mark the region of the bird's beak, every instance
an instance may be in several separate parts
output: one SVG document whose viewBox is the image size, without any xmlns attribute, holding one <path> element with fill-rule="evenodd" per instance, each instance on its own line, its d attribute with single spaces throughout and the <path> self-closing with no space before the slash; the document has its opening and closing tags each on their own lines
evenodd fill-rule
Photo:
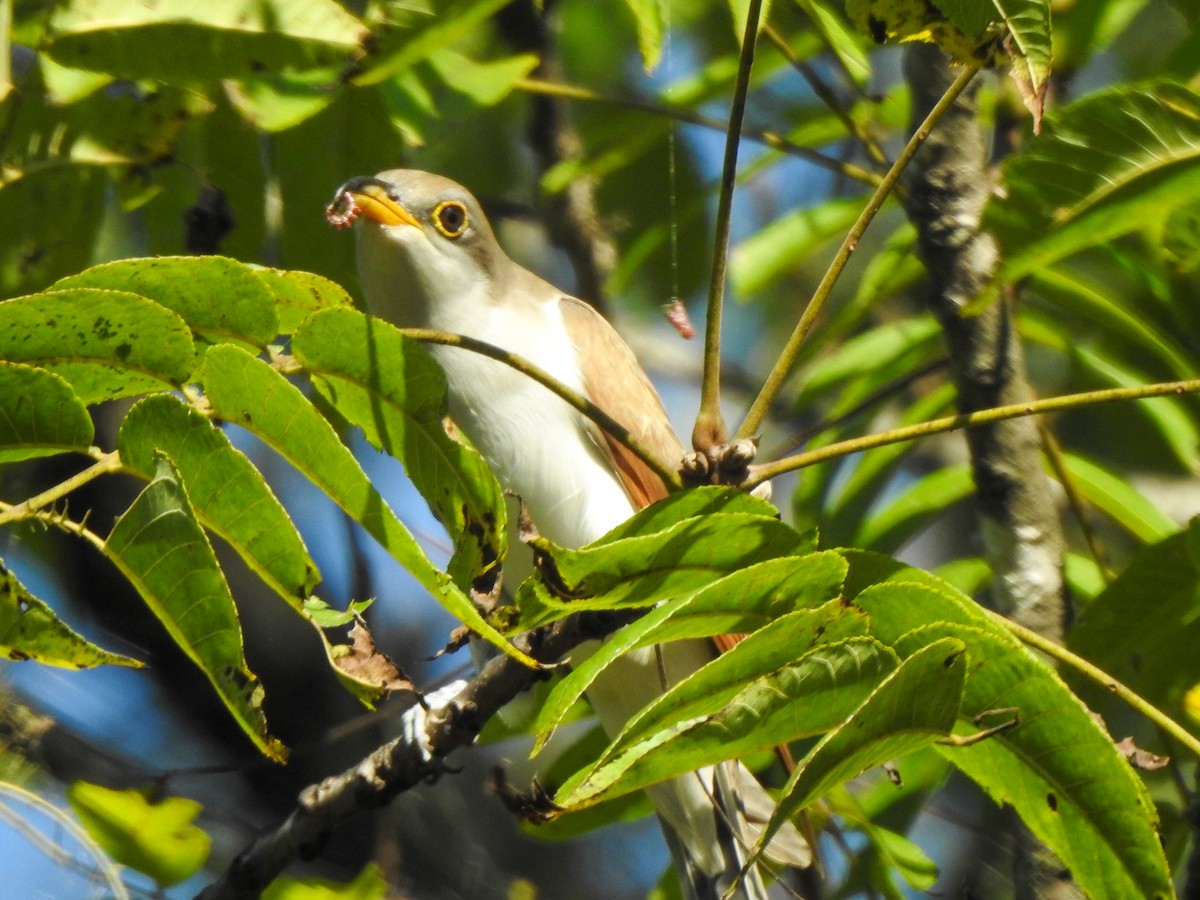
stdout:
<svg viewBox="0 0 1200 900">
<path fill-rule="evenodd" d="M 351 179 L 340 186 L 329 209 L 349 208 L 352 214 L 350 221 L 360 214 L 371 221 L 384 226 L 407 225 L 419 227 L 419 222 L 399 201 L 393 194 L 393 189 L 386 182 L 373 177 L 365 176 Z"/>
</svg>

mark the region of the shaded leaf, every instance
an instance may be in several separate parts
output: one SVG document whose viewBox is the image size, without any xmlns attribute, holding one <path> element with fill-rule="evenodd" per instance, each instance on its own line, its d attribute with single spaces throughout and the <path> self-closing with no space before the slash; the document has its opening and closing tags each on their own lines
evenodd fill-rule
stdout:
<svg viewBox="0 0 1200 900">
<path fill-rule="evenodd" d="M 1047 118 L 1047 133 L 1012 156 L 1005 167 L 1006 194 L 988 205 L 984 222 L 998 237 L 1004 250 L 1000 279 L 1013 280 L 1038 270 L 1074 252 L 1146 226 L 1182 204 L 1200 199 L 1200 97 L 1184 86 L 1166 81 L 1093 92 Z"/>
<path fill-rule="evenodd" d="M 1138 693 L 1156 705 L 1171 707 L 1200 677 L 1200 662 L 1193 650 L 1200 636 L 1200 521 L 1196 519 L 1184 530 L 1143 549 L 1120 575 L 1085 608 L 1069 637 L 1070 648 L 1108 673 L 1136 687 Z"/>
<path fill-rule="evenodd" d="M 65 273 L 79 270 L 91 262 L 94 245 L 101 225 L 108 181 L 101 169 L 90 166 L 62 163 L 30 169 L 16 177 L 16 173 L 6 173 L 0 188 L 0 296 L 6 297 L 41 289 Z M 53 210 L 53 214 L 30 215 L 31 210 Z"/>
<path fill-rule="evenodd" d="M 816 622 L 811 614 L 793 613 L 752 635 L 672 689 L 634 719 L 595 764 L 567 781 L 555 796 L 555 803 L 571 809 L 647 786 L 701 766 L 824 731 L 846 718 L 896 666 L 895 654 L 871 638 L 854 638 L 819 646 L 803 656 L 788 655 L 785 638 L 797 628 L 811 628 Z"/>
<path fill-rule="evenodd" d="M 224 78 L 242 78 L 291 67 L 345 61 L 368 35 L 364 26 L 333 0 L 304 0 L 300 2 L 213 0 L 199 5 L 188 0 L 158 0 L 132 5 L 119 0 L 75 0 L 56 9 L 51 20 L 47 53 L 62 65 L 108 73 L 129 79 L 158 79 L 185 83 Z"/>
<path fill-rule="evenodd" d="M 0 463 L 51 455 L 69 450 L 84 452 L 91 446 L 94 436 L 94 428 L 86 407 L 63 378 L 49 371 L 13 363 L 0 362 Z"/>
<path fill-rule="evenodd" d="M 58 618 L 50 607 L 32 594 L 0 562 L 0 656 L 15 661 L 31 659 L 45 664 L 80 670 L 98 665 L 143 666 L 140 661 L 104 650 L 83 638 Z"/>
<path fill-rule="evenodd" d="M 960 641 L 948 637 L 930 643 L 903 660 L 839 726 L 824 736 L 797 767 L 786 784 L 772 816 L 756 842 L 754 853 L 761 854 L 777 830 L 792 816 L 836 786 L 873 767 L 921 748 L 950 733 L 960 710 L 967 670 L 966 646 Z"/>
<path fill-rule="evenodd" d="M 68 788 L 67 799 L 88 832 L 105 851 L 117 862 L 150 876 L 161 887 L 168 887 L 185 880 L 198 871 L 208 857 L 211 846 L 210 836 L 192 822 L 201 811 L 200 804 L 188 798 L 170 797 L 155 801 L 140 790 L 116 790 L 84 782 L 76 782 Z"/>
<path fill-rule="evenodd" d="M 202 670 L 238 723 L 264 754 L 278 761 L 286 757 L 286 748 L 269 735 L 262 707 L 263 689 L 244 660 L 240 624 L 230 591 L 212 549 L 193 512 L 176 469 L 167 456 L 158 453 L 155 476 L 113 528 L 104 545 L 104 551 L 136 589 L 182 651 Z"/>
<path fill-rule="evenodd" d="M 666 24 L 663 20 L 663 6 L 660 0 L 623 0 L 633 14 L 637 24 L 638 43 L 644 70 L 649 74 L 656 69 L 661 58 L 664 35 Z"/>
<path fill-rule="evenodd" d="M 726 634 L 754 632 L 776 618 L 798 608 L 816 607 L 838 595 L 846 570 L 843 559 L 835 553 L 829 552 L 771 560 L 734 572 L 686 600 L 661 605 L 608 637 L 586 660 L 572 660 L 572 670 L 556 684 L 539 711 L 534 728 L 537 738 L 535 753 L 604 668 L 620 655 L 658 643 Z M 829 620 L 834 632 L 822 635 L 828 641 L 844 635 L 839 629 L 847 626 L 853 611 L 844 608 L 843 614 Z"/>
<path fill-rule="evenodd" d="M 25 296 L 0 303 L 0 359 L 37 365 L 66 379 L 84 404 L 179 386 L 192 377 L 194 353 L 190 331 L 176 314 L 145 298 L 125 292 L 83 288 Z"/>
<path fill-rule="evenodd" d="M 447 388 L 443 369 L 415 342 L 407 340 L 392 325 L 350 309 L 326 310 L 311 317 L 296 331 L 291 348 L 324 398 L 352 424 L 361 428 L 368 442 L 402 462 L 410 478 L 447 529 L 456 548 L 447 570 L 462 590 L 469 590 L 475 580 L 504 558 L 506 545 L 506 513 L 502 491 L 487 464 L 473 448 L 447 434 L 444 422 Z"/>
</svg>

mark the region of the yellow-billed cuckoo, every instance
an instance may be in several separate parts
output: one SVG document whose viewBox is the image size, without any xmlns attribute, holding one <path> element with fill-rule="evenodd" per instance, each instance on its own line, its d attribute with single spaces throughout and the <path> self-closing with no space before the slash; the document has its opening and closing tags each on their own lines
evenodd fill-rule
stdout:
<svg viewBox="0 0 1200 900">
<path fill-rule="evenodd" d="M 400 326 L 431 328 L 474 337 L 520 355 L 596 403 L 666 462 L 681 460 L 685 451 L 671 428 L 659 398 L 628 346 L 592 307 L 564 293 L 511 260 L 500 247 L 477 201 L 465 188 L 443 177 L 415 170 L 394 170 L 347 181 L 336 194 L 331 221 L 343 225 L 359 216 L 366 221 L 358 236 L 358 266 L 368 310 Z M 436 345 L 429 348 L 448 376 L 450 415 L 488 461 L 503 485 L 522 498 L 539 532 L 560 545 L 577 547 L 594 541 L 642 507 L 666 495 L 665 485 L 649 468 L 550 391 L 502 363 L 462 349 Z M 698 772 L 649 789 L 688 897 L 716 898 L 732 884 L 758 829 L 770 813 L 771 800 L 744 767 L 734 764 Z M 629 654 L 607 669 L 587 693 L 605 729 L 614 735 L 630 716 L 664 690 L 663 678 L 674 684 L 713 658 L 715 649 L 709 641 L 689 640 Z M 810 849 L 796 831 L 787 828 L 772 844 L 767 855 L 788 865 L 807 865 Z M 766 896 L 756 872 L 742 878 L 733 896 Z"/>
</svg>

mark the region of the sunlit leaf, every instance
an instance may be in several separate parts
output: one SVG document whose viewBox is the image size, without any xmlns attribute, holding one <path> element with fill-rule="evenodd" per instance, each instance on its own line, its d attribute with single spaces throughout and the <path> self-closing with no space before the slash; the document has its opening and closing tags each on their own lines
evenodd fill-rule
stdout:
<svg viewBox="0 0 1200 900">
<path fill-rule="evenodd" d="M 216 415 L 250 430 L 297 467 L 363 528 L 453 615 L 490 642 L 531 666 L 533 661 L 514 649 L 480 614 L 474 604 L 447 576 L 436 568 L 370 482 L 351 452 L 338 438 L 331 425 L 299 391 L 268 364 L 229 344 L 210 347 L 204 362 L 204 386 Z"/>
<path fill-rule="evenodd" d="M 310 315 L 325 309 L 353 307 L 353 301 L 344 288 L 324 277 L 307 272 L 260 268 L 256 268 L 255 272 L 263 281 L 273 296 L 279 320 L 279 329 L 281 334 L 292 334 L 304 319 Z"/>
<path fill-rule="evenodd" d="M 64 377 L 85 404 L 180 386 L 191 377 L 195 361 L 191 333 L 178 315 L 143 297 L 120 291 L 81 288 L 19 297 L 0 303 L 0 359 L 37 365 Z"/>
<path fill-rule="evenodd" d="M 276 878 L 261 894 L 262 900 L 384 900 L 389 894 L 389 886 L 379 866 L 369 862 L 351 882 L 340 883 L 325 879 L 311 877 L 302 879 L 286 877 Z"/>
<path fill-rule="evenodd" d="M 170 797 L 154 800 L 139 790 L 117 790 L 84 782 L 76 782 L 67 790 L 67 799 L 88 832 L 106 852 L 121 864 L 148 875 L 161 887 L 169 887 L 194 875 L 208 858 L 211 842 L 207 833 L 193 823 L 201 809 L 200 804 L 188 798 Z"/>
<path fill-rule="evenodd" d="M 297 529 L 259 471 L 229 441 L 225 434 L 203 415 L 171 395 L 161 394 L 143 399 L 127 413 L 118 436 L 122 463 L 150 478 L 157 470 L 156 450 L 164 452 L 172 459 L 185 485 L 193 508 L 204 524 L 225 539 L 259 575 L 298 611 L 320 577 Z"/>
<path fill-rule="evenodd" d="M 449 532 L 456 548 L 448 570 L 464 591 L 505 556 L 506 516 L 502 490 L 481 456 L 472 448 L 448 435 L 445 427 L 446 383 L 443 371 L 421 346 L 403 337 L 392 325 L 348 309 L 322 311 L 308 319 L 293 336 L 293 351 L 325 399 L 351 423 L 362 429 L 369 443 L 401 461 L 410 477 Z"/>
<path fill-rule="evenodd" d="M 239 340 L 261 349 L 277 336 L 279 325 L 273 299 L 258 274 L 244 264 L 219 256 L 190 256 L 122 260 L 94 267 L 59 281 L 53 289 L 95 288 L 129 292 L 145 297 L 179 314 L 192 329 L 210 341 Z"/>
<path fill-rule="evenodd" d="M 656 533 L 600 542 L 580 550 L 561 549 L 540 538 L 535 545 L 553 561 L 552 587 L 543 579 L 530 579 L 519 589 L 516 600 L 524 627 L 533 627 L 585 609 L 614 609 L 649 606 L 663 599 L 680 600 L 701 590 L 721 576 L 771 558 L 804 555 L 811 547 L 810 541 L 776 518 L 738 513 L 722 513 L 692 518 Z"/>
<path fill-rule="evenodd" d="M 19 364 L 0 362 L 0 463 L 56 454 L 68 450 L 84 452 L 91 446 L 94 436 L 93 424 L 85 406 L 65 380 L 52 372 Z"/>
<path fill-rule="evenodd" d="M 1129 482 L 1108 471 L 1092 460 L 1073 454 L 1064 454 L 1064 463 L 1076 490 L 1087 503 L 1101 510 L 1140 540 L 1147 543 L 1159 540 L 1178 531 L 1178 525 L 1148 500 Z"/>
<path fill-rule="evenodd" d="M 146 604 L 180 648 L 204 673 L 240 726 L 266 756 L 281 761 L 286 755 L 286 748 L 269 734 L 262 706 L 264 690 L 244 659 L 240 624 L 230 591 L 207 537 L 197 520 L 175 467 L 165 455 L 159 454 L 154 478 L 114 526 L 105 543 L 104 552 L 136 588 Z"/>
<path fill-rule="evenodd" d="M 912 645 L 922 646 L 939 637 L 954 637 L 967 645 L 970 664 L 958 732 L 968 734 L 1018 716 L 1018 726 L 967 747 L 940 747 L 947 757 L 1000 802 L 1012 805 L 1037 836 L 1061 857 L 1090 897 L 1170 896 L 1169 876 L 1157 830 L 1157 817 L 1143 784 L 1081 703 L 1050 667 L 1023 648 L 967 597 L 958 594 L 927 573 L 878 555 L 857 551 L 842 551 L 851 565 L 845 593 L 868 612 L 873 635 L 905 652 Z"/>
<path fill-rule="evenodd" d="M 143 666 L 140 661 L 104 650 L 83 638 L 58 618 L 49 606 L 29 592 L 0 561 L 0 657 L 13 661 L 30 660 L 71 669 L 81 669 L 99 665 Z"/>
<path fill-rule="evenodd" d="M 612 635 L 584 660 L 573 660 L 572 670 L 555 685 L 539 712 L 534 728 L 538 736 L 536 751 L 601 671 L 621 655 L 659 642 L 756 631 L 777 617 L 798 608 L 815 607 L 838 595 L 845 572 L 844 562 L 839 555 L 828 552 L 771 560 L 736 571 L 688 599 L 661 605 Z M 837 623 L 854 618 L 847 609 Z"/>
</svg>

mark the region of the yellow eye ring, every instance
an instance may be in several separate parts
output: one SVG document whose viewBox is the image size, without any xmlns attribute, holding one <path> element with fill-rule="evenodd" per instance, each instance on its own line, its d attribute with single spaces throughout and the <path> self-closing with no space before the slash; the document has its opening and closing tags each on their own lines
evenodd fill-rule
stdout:
<svg viewBox="0 0 1200 900">
<path fill-rule="evenodd" d="M 455 239 L 461 236 L 467 229 L 469 225 L 469 219 L 466 206 L 458 201 L 450 200 L 440 203 L 435 209 L 433 215 L 433 223 L 438 232 L 448 239 Z"/>
</svg>

